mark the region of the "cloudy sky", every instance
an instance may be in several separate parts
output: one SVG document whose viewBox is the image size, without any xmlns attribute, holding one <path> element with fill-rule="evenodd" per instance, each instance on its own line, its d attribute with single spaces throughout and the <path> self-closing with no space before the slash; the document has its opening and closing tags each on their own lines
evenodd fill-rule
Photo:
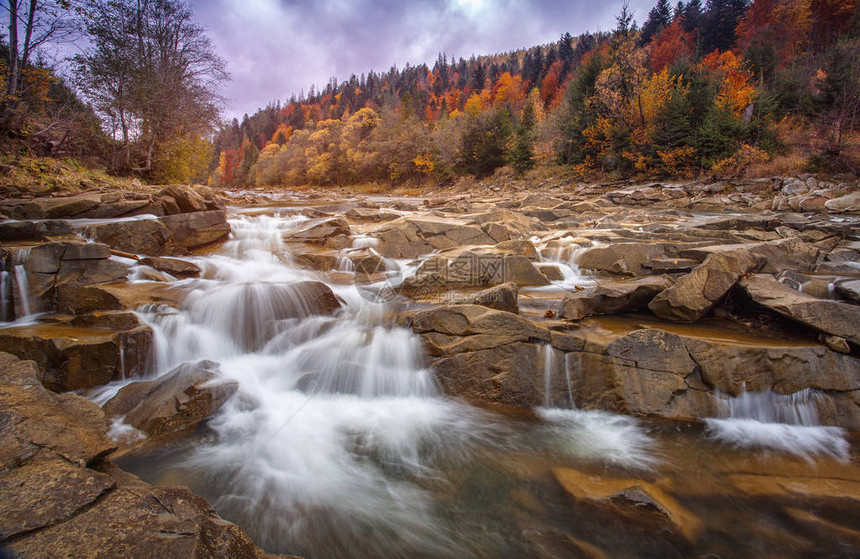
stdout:
<svg viewBox="0 0 860 559">
<path fill-rule="evenodd" d="M 574 36 L 586 31 L 613 29 L 622 1 L 584 0 L 191 0 L 198 21 L 206 27 L 221 56 L 227 60 L 232 79 L 223 92 L 228 99 L 226 117 L 240 117 L 277 99 L 283 100 L 308 89 L 311 84 L 325 85 L 331 76 L 342 80 L 369 70 L 384 71 L 394 65 L 434 63 L 440 51 L 458 57 L 497 53 L 554 41 L 566 30 Z M 651 0 L 630 0 L 637 21 L 642 22 L 655 2 Z"/>
</svg>

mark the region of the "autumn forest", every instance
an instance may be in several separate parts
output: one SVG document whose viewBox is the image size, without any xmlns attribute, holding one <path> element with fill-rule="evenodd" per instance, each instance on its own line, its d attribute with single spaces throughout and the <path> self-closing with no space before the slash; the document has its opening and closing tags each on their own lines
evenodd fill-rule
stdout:
<svg viewBox="0 0 860 559">
<path fill-rule="evenodd" d="M 135 174 L 161 182 L 207 181 L 216 186 L 258 185 L 447 184 L 467 175 L 482 179 L 502 171 L 516 176 L 547 170 L 568 173 L 578 178 L 687 178 L 709 175 L 726 178 L 747 174 L 763 175 L 805 171 L 855 175 L 860 171 L 860 19 L 855 0 L 691 0 L 674 4 L 660 0 L 639 23 L 626 4 L 619 8 L 614 31 L 561 36 L 557 42 L 501 54 L 454 59 L 441 52 L 435 63 L 362 73 L 340 82 L 335 79 L 239 120 L 219 124 L 214 85 L 227 74 L 183 3 L 151 0 L 156 9 L 147 16 L 154 30 L 171 9 L 183 17 L 178 29 L 196 51 L 191 74 L 179 80 L 145 61 L 152 51 L 123 54 L 121 45 L 143 44 L 140 27 L 124 23 L 141 20 L 127 2 L 89 3 L 102 13 L 84 21 L 94 49 L 78 58 L 74 79 L 61 79 L 37 62 L 24 60 L 25 72 L 17 79 L 31 89 L 28 120 L 20 116 L 23 101 L 5 86 L 3 131 L 8 138 L 42 138 L 36 149 L 95 160 L 115 173 Z M 20 56 L 7 55 L 7 84 L 12 64 Z M 66 112 L 63 126 L 56 125 L 56 112 Z M 150 50 L 164 44 L 150 35 Z"/>
</svg>

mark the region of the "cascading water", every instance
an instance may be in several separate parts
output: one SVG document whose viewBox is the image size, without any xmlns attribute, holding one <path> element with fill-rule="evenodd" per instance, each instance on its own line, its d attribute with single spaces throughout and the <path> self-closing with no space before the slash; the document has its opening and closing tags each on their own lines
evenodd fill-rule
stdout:
<svg viewBox="0 0 860 559">
<path fill-rule="evenodd" d="M 505 530 L 486 530 L 469 507 L 440 506 L 437 493 L 470 468 L 476 454 L 505 454 L 529 448 L 541 441 L 560 455 L 632 465 L 647 463 L 651 440 L 628 417 L 616 421 L 610 413 L 577 412 L 575 419 L 548 409 L 540 437 L 523 436 L 498 416 L 440 396 L 433 374 L 425 367 L 420 341 L 410 330 L 386 324 L 386 306 L 365 300 L 353 285 L 332 287 L 344 305 L 334 314 L 320 313 L 308 302 L 307 281 L 320 278 L 294 267 L 281 235 L 304 219 L 259 215 L 233 218 L 233 236 L 217 254 L 193 259 L 202 271 L 201 278 L 180 282 L 187 291 L 180 309 L 153 306 L 140 313 L 154 331 L 158 375 L 184 362 L 208 359 L 219 361 L 222 377 L 239 382 L 239 391 L 208 424 L 211 435 L 157 465 L 172 482 L 181 481 L 208 498 L 223 516 L 238 523 L 261 545 L 272 551 L 290 551 L 314 557 L 455 557 L 486 556 L 486 550 L 507 549 Z M 110 431 L 118 437 L 138 436 L 118 423 Z M 582 436 L 564 435 L 572 429 L 581 431 Z M 110 394 L 102 393 L 94 398 L 103 402 Z"/>
<path fill-rule="evenodd" d="M 10 283 L 9 273 L 5 269 L 6 264 L 5 260 L 0 260 L 0 322 L 7 322 L 11 320 L 10 311 L 11 293 L 9 289 Z"/>
<path fill-rule="evenodd" d="M 737 397 L 717 401 L 722 418 L 709 418 L 705 420 L 709 435 L 715 439 L 738 447 L 771 449 L 790 453 L 807 458 L 817 455 L 828 455 L 845 461 L 849 458 L 850 446 L 846 439 L 846 432 L 841 428 L 820 426 L 817 405 L 820 395 L 814 390 L 806 389 L 792 394 L 784 395 L 769 391 L 759 392 L 743 392 Z"/>
<path fill-rule="evenodd" d="M 31 314 L 27 273 L 23 264 L 19 264 L 14 267 L 16 282 L 18 289 L 18 300 L 20 301 L 21 317 L 26 317 Z"/>
</svg>

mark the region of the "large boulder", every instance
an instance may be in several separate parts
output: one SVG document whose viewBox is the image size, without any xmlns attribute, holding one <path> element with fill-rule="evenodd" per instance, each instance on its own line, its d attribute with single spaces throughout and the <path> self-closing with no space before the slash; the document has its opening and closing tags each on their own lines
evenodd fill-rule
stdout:
<svg viewBox="0 0 860 559">
<path fill-rule="evenodd" d="M 647 277 L 628 281 L 622 281 L 604 280 L 596 287 L 565 296 L 558 317 L 573 321 L 580 320 L 589 316 L 605 314 L 613 314 L 647 309 L 650 302 L 656 295 L 672 286 L 674 282 L 668 275 Z"/>
<path fill-rule="evenodd" d="M 172 245 L 172 233 L 159 219 L 134 219 L 89 226 L 84 233 L 99 242 L 104 243 L 116 249 L 135 254 L 160 255 L 170 252 Z"/>
<path fill-rule="evenodd" d="M 408 217 L 390 222 L 376 233 L 378 241 L 378 250 L 382 255 L 393 258 L 414 258 L 439 250 L 446 250 L 465 245 L 494 245 L 507 238 L 497 239 L 488 234 L 481 225 L 469 224 L 466 220 L 460 219 L 441 218 L 430 216 Z"/>
<path fill-rule="evenodd" d="M 85 231 L 87 235 L 116 249 L 131 253 L 158 256 L 173 254 L 187 254 L 194 250 L 206 247 L 226 240 L 230 232 L 230 227 L 224 211 L 214 210 L 169 215 L 155 219 L 132 219 L 90 226 Z"/>
<path fill-rule="evenodd" d="M 639 276 L 646 275 L 653 272 L 644 265 L 655 259 L 677 256 L 678 246 L 672 243 L 615 242 L 607 245 L 589 248 L 580 254 L 577 263 L 580 268 L 605 272 L 616 275 L 629 276 Z"/>
<path fill-rule="evenodd" d="M 839 213 L 846 212 L 860 212 L 860 190 L 856 190 L 849 194 L 829 200 L 823 204 L 828 211 Z"/>
<path fill-rule="evenodd" d="M 700 319 L 713 309 L 742 276 L 757 271 L 762 264 L 762 259 L 742 248 L 730 251 L 712 254 L 699 266 L 690 273 L 680 279 L 671 287 L 654 297 L 648 306 L 655 315 L 666 320 L 691 323 Z"/>
<path fill-rule="evenodd" d="M 488 349 L 516 342 L 539 341 L 550 342 L 550 335 L 548 330 L 518 315 L 477 305 L 449 305 L 418 312 L 412 318 L 412 328 L 416 333 L 424 334 L 425 344 L 431 355 L 448 354 Z"/>
<path fill-rule="evenodd" d="M 135 321 L 133 328 L 122 330 L 47 323 L 11 327 L 0 330 L 0 350 L 37 363 L 40 368 L 40 381 L 47 387 L 58 392 L 84 389 L 106 384 L 114 380 L 144 375 L 148 371 L 152 337 L 152 332 L 150 328 Z"/>
<path fill-rule="evenodd" d="M 744 249 L 756 256 L 763 258 L 765 261 L 760 271 L 766 273 L 778 273 L 784 270 L 791 270 L 801 272 L 808 272 L 814 269 L 819 258 L 821 250 L 814 245 L 806 243 L 802 239 L 795 237 L 766 242 L 729 245 L 720 245 L 697 248 L 689 248 L 680 251 L 680 255 L 701 261 L 711 254 L 724 253 L 740 249 Z"/>
<path fill-rule="evenodd" d="M 174 258 L 158 257 L 148 257 L 140 260 L 140 265 L 148 266 L 156 270 L 170 274 L 176 277 L 187 277 L 198 276 L 201 270 L 198 266 L 190 262 L 183 260 Z"/>
<path fill-rule="evenodd" d="M 850 304 L 816 298 L 791 289 L 770 276 L 757 275 L 741 280 L 740 287 L 752 301 L 778 314 L 827 334 L 841 337 L 854 344 L 860 344 L 860 307 Z"/>
<path fill-rule="evenodd" d="M 172 249 L 171 254 L 187 254 L 195 250 L 225 241 L 228 237 L 231 230 L 224 211 L 218 210 L 171 215 L 159 218 L 162 224 L 170 231 L 172 238 Z"/>
<path fill-rule="evenodd" d="M 157 436 L 191 429 L 202 421 L 215 414 L 238 388 L 238 382 L 219 379 L 218 364 L 210 361 L 202 361 L 195 363 L 187 363 L 154 380 L 135 382 L 124 387 L 102 407 L 108 417 L 122 416 L 125 423 L 134 427 L 151 438 Z"/>
<path fill-rule="evenodd" d="M 518 299 L 518 291 L 517 284 L 513 282 L 509 282 L 474 293 L 465 296 L 463 302 L 467 304 L 473 304 L 516 314 L 519 312 Z"/>
<path fill-rule="evenodd" d="M 39 381 L 40 373 L 34 361 L 22 361 L 9 353 L 0 353 L 0 417 L 4 418 L 0 436 L 0 472 L 4 472 L 31 458 L 44 449 L 50 450 L 71 463 L 89 464 L 113 451 L 116 445 L 107 437 L 107 422 L 97 405 L 79 396 L 72 394 L 56 394 L 44 388 Z"/>
<path fill-rule="evenodd" d="M 301 242 L 315 244 L 324 245 L 331 239 L 343 236 L 348 237 L 351 232 L 348 222 L 343 217 L 329 217 L 331 218 L 312 219 L 303 223 L 296 228 L 288 232 L 284 236 L 285 240 L 292 242 Z"/>
</svg>

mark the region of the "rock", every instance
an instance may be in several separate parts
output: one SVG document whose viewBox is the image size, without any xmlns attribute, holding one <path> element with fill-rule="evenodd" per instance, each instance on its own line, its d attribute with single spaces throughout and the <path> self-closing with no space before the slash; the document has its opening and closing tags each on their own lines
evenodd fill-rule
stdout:
<svg viewBox="0 0 860 559">
<path fill-rule="evenodd" d="M 677 256 L 677 245 L 667 243 L 637 243 L 617 242 L 605 246 L 593 247 L 582 252 L 577 263 L 581 268 L 606 272 L 617 275 L 639 276 L 646 275 L 652 271 L 643 265 L 657 258 L 672 258 Z"/>
<path fill-rule="evenodd" d="M 660 515 L 665 519 L 690 542 L 696 542 L 706 528 L 702 521 L 667 493 L 658 487 L 643 480 L 614 478 L 591 475 L 569 468 L 555 467 L 552 471 L 560 485 L 577 500 L 593 502 L 605 506 L 616 506 L 623 507 L 643 513 Z"/>
<path fill-rule="evenodd" d="M 860 344 L 860 307 L 835 301 L 819 299 L 796 291 L 782 284 L 772 277 L 757 275 L 740 281 L 740 286 L 752 301 L 770 310 L 797 322 L 828 334 L 842 337 L 854 344 Z"/>
<path fill-rule="evenodd" d="M 533 243 L 526 240 L 509 240 L 496 244 L 495 248 L 501 251 L 505 251 L 513 255 L 526 257 L 531 260 L 537 260 L 538 256 L 538 252 Z"/>
<path fill-rule="evenodd" d="M 848 343 L 844 338 L 837 336 L 826 336 L 822 335 L 823 341 L 828 348 L 836 352 L 844 354 L 850 354 L 851 349 Z"/>
<path fill-rule="evenodd" d="M 386 271 L 387 267 L 385 262 L 376 252 L 369 249 L 363 249 L 349 255 L 349 259 L 352 263 L 356 273 L 368 276 L 381 273 Z"/>
<path fill-rule="evenodd" d="M 352 208 L 343 215 L 348 218 L 355 221 L 364 222 L 381 222 L 390 221 L 398 218 L 401 216 L 395 212 L 383 210 L 378 208 L 373 209 L 369 208 Z"/>
<path fill-rule="evenodd" d="M 339 269 L 340 265 L 341 259 L 336 253 L 328 252 L 323 253 L 313 252 L 304 252 L 294 256 L 295 262 L 300 266 L 323 272 L 327 272 Z"/>
<path fill-rule="evenodd" d="M 846 301 L 860 306 L 860 280 L 854 279 L 856 280 L 842 280 L 835 282 L 835 294 Z"/>
<path fill-rule="evenodd" d="M 128 277 L 128 267 L 116 261 L 106 259 L 104 260 L 84 260 L 64 261 L 57 275 L 56 286 L 71 285 L 94 285 L 113 282 Z"/>
<path fill-rule="evenodd" d="M 516 314 L 519 312 L 517 283 L 510 282 L 471 294 L 465 297 L 464 303 L 478 305 L 498 310 Z"/>
<path fill-rule="evenodd" d="M 186 254 L 194 250 L 222 242 L 228 238 L 231 229 L 226 217 L 226 211 L 216 210 L 166 216 L 158 219 L 170 231 L 172 238 L 172 249 L 171 254 Z M 152 255 L 158 256 L 162 253 L 153 253 Z"/>
<path fill-rule="evenodd" d="M 85 314 L 97 311 L 126 310 L 135 310 L 144 305 L 167 305 L 177 307 L 183 293 L 174 289 L 169 285 L 154 283 L 113 283 L 94 286 L 68 285 L 58 287 L 56 291 L 56 308 L 58 312 L 69 314 Z"/>
<path fill-rule="evenodd" d="M 650 302 L 656 295 L 672 286 L 674 282 L 670 277 L 665 275 L 649 277 L 627 281 L 620 281 L 604 280 L 597 287 L 573 294 L 567 295 L 562 302 L 559 317 L 568 320 L 579 320 L 589 316 L 603 314 L 613 314 L 647 309 Z"/>
<path fill-rule="evenodd" d="M 853 213 L 860 211 L 860 190 L 857 190 L 847 195 L 828 200 L 824 205 L 827 210 L 838 213 L 849 212 Z"/>
<path fill-rule="evenodd" d="M 520 341 L 550 341 L 550 336 L 548 331 L 532 322 L 515 314 L 475 305 L 450 305 L 418 312 L 412 318 L 412 328 L 416 333 L 425 334 L 425 344 L 432 355 L 437 355 L 473 351 L 492 348 Z"/>
<path fill-rule="evenodd" d="M 532 194 L 523 199 L 521 203 L 521 207 L 528 207 L 530 206 L 542 208 L 554 208 L 563 202 L 562 200 L 540 193 L 536 194 Z"/>
<path fill-rule="evenodd" d="M 31 240 L 43 240 L 47 237 L 73 235 L 74 231 L 68 222 L 59 220 L 35 221 L 10 221 L 0 222 L 0 241 Z"/>
<path fill-rule="evenodd" d="M 655 258 L 647 261 L 642 264 L 643 267 L 648 269 L 655 273 L 688 273 L 701 263 L 701 260 L 686 258 Z"/>
<path fill-rule="evenodd" d="M 647 306 L 657 317 L 676 322 L 695 322 L 707 314 L 725 295 L 743 275 L 756 271 L 762 264 L 761 260 L 742 248 L 729 252 L 712 254 L 699 266 L 689 274 L 681 278 L 671 287 L 656 296 Z"/>
<path fill-rule="evenodd" d="M 0 330 L 0 350 L 13 354 L 22 359 L 30 359 L 37 363 L 41 370 L 39 380 L 47 387 L 58 392 L 83 389 L 106 384 L 113 380 L 138 376 L 148 371 L 150 351 L 152 342 L 152 332 L 148 326 L 138 326 L 130 330 L 114 331 L 97 328 L 87 328 L 75 326 L 41 323 L 33 325 L 11 327 Z"/>
<path fill-rule="evenodd" d="M 498 241 L 486 233 L 480 226 L 468 224 L 466 220 L 429 217 L 407 217 L 390 222 L 377 232 L 378 250 L 382 255 L 393 258 L 414 258 L 438 250 L 445 250 L 466 245 L 495 245 Z"/>
<path fill-rule="evenodd" d="M 11 355 L 0 353 L 0 415 L 3 419 L 0 431 L 0 512 L 0 532 L 4 541 L 4 550 L 22 558 L 78 557 L 95 559 L 102 557 L 179 557 L 258 559 L 268 557 L 235 526 L 220 519 L 207 503 L 184 488 L 150 486 L 111 465 L 106 456 L 116 448 L 106 434 L 108 425 L 98 405 L 74 394 L 55 394 L 42 387 L 37 379 L 39 372 L 32 361 L 21 361 Z"/>
<path fill-rule="evenodd" d="M 549 281 L 560 281 L 564 280 L 564 276 L 559 265 L 554 263 L 538 263 L 534 265 L 542 275 Z"/>
<path fill-rule="evenodd" d="M 88 328 L 98 328 L 112 330 L 132 330 L 142 325 L 137 313 L 120 311 L 108 311 L 106 312 L 94 312 L 90 314 L 75 317 L 70 324 L 77 327 Z"/>
<path fill-rule="evenodd" d="M 341 236 L 349 237 L 350 233 L 350 226 L 344 218 L 340 217 L 329 217 L 331 218 L 313 219 L 309 220 L 303 223 L 293 230 L 288 232 L 284 235 L 285 240 L 292 242 L 303 242 L 307 243 L 325 245 L 327 240 L 334 237 Z"/>
<path fill-rule="evenodd" d="M 161 190 L 157 196 L 168 196 L 172 198 L 182 213 L 199 212 L 206 211 L 207 207 L 206 202 L 202 196 L 196 193 L 192 187 L 181 185 L 171 185 Z"/>
<path fill-rule="evenodd" d="M 616 204 L 631 206 L 648 206 L 686 197 L 686 193 L 682 188 L 672 187 L 665 187 L 659 184 L 651 185 L 637 185 L 606 193 L 606 198 Z"/>
<path fill-rule="evenodd" d="M 138 220 L 129 220 L 96 225 L 86 228 L 85 234 L 99 242 L 104 243 L 113 248 L 127 252 L 137 254 L 161 255 L 171 251 L 173 237 L 171 232 L 159 219 L 140 219 Z"/>
<path fill-rule="evenodd" d="M 210 361 L 201 361 L 196 363 L 187 363 L 154 380 L 135 382 L 124 387 L 102 407 L 108 417 L 124 416 L 123 422 L 141 431 L 151 438 L 161 435 L 187 430 L 216 413 L 238 388 L 236 381 L 219 381 L 218 364 Z"/>
<path fill-rule="evenodd" d="M 62 522 L 72 517 L 77 511 L 91 505 L 116 486 L 115 481 L 108 475 L 74 465 L 58 457 L 32 461 L 0 477 L 0 498 L 5 504 L 0 514 L 0 532 L 5 540 Z"/>
<path fill-rule="evenodd" d="M 200 275 L 200 268 L 193 263 L 174 258 L 156 257 L 148 257 L 140 260 L 140 265 L 148 266 L 156 270 L 167 273 L 176 277 L 194 277 Z"/>
<path fill-rule="evenodd" d="M 87 464 L 113 451 L 116 446 L 107 438 L 107 424 L 102 413 L 94 403 L 74 394 L 55 394 L 45 389 L 37 379 L 41 375 L 34 362 L 20 360 L 9 353 L 0 353 L 0 417 L 4 418 L 3 427 L 0 433 L 0 471 L 5 471 L 33 457 L 42 449 L 48 449 L 63 457 L 70 462 Z"/>
<path fill-rule="evenodd" d="M 801 272 L 808 272 L 814 269 L 821 251 L 813 245 L 806 243 L 801 239 L 795 237 L 768 242 L 727 245 L 718 245 L 706 247 L 680 250 L 680 256 L 701 260 L 712 254 L 729 252 L 739 249 L 747 250 L 754 255 L 765 259 L 765 263 L 759 271 L 774 274 L 786 270 L 791 270 Z"/>
<path fill-rule="evenodd" d="M 64 557 L 77 557 L 83 559 L 95 559 L 103 557 L 122 557 L 131 559 L 157 557 L 177 559 L 191 557 L 211 559 L 229 557 L 233 559 L 262 559 L 268 556 L 253 543 L 238 527 L 221 519 L 204 500 L 183 487 L 153 487 L 126 475 L 121 484 L 98 500 L 95 505 L 79 509 L 71 518 L 16 539 L 10 546 L 12 552 L 18 557 L 29 559 Z"/>
</svg>

